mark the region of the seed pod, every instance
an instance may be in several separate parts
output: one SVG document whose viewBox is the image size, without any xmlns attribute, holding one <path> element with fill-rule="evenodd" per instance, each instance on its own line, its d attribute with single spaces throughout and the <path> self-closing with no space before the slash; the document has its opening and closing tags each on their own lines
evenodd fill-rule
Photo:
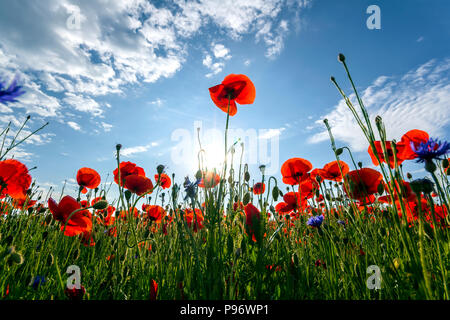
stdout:
<svg viewBox="0 0 450 320">
<path fill-rule="evenodd" d="M 164 167 L 165 169 L 164 165 L 158 165 L 157 167 L 157 171 L 158 175 L 161 175 L 164 171 Z"/>
</svg>

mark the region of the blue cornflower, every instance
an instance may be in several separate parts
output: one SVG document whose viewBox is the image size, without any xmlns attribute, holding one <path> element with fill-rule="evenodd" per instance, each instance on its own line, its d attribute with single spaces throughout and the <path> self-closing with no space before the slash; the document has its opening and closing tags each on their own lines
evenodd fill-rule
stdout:
<svg viewBox="0 0 450 320">
<path fill-rule="evenodd" d="M 7 86 L 6 82 L 4 82 L 0 80 L 0 103 L 2 103 L 6 105 L 11 102 L 17 102 L 16 98 L 20 96 L 26 92 L 22 90 L 22 86 L 17 84 L 17 78 L 14 78 L 12 82 Z"/>
<path fill-rule="evenodd" d="M 320 227 L 322 223 L 324 218 L 323 215 L 318 215 L 320 216 L 313 216 L 308 219 L 307 224 L 308 225 L 314 227 Z"/>
<path fill-rule="evenodd" d="M 412 150 L 416 153 L 418 157 L 417 162 L 428 162 L 434 159 L 438 159 L 442 160 L 440 157 L 446 154 L 450 151 L 450 144 L 446 141 L 440 141 L 436 139 L 431 138 L 426 142 L 422 142 L 416 147 L 412 141 L 410 144 Z"/>
<path fill-rule="evenodd" d="M 45 277 L 43 276 L 39 276 L 39 275 L 34 277 L 31 284 L 32 288 L 36 290 L 40 284 L 42 284 L 46 282 Z"/>
<path fill-rule="evenodd" d="M 185 177 L 185 181 L 183 185 L 185 189 L 186 195 L 184 199 L 185 200 L 187 200 L 189 198 L 193 199 L 196 195 L 198 187 L 198 185 L 201 181 L 201 179 L 197 179 L 197 181 L 193 182 L 190 181 L 188 177 Z"/>
</svg>

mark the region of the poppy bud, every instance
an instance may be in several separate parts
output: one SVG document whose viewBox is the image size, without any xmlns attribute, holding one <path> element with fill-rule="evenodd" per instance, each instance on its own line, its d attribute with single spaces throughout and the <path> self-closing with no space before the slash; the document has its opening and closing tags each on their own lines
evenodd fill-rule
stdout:
<svg viewBox="0 0 450 320">
<path fill-rule="evenodd" d="M 277 186 L 275 186 L 272 190 L 272 196 L 274 201 L 277 201 L 279 194 L 279 190 Z"/>
<path fill-rule="evenodd" d="M 343 148 L 339 148 L 335 150 L 337 151 L 335 152 L 337 156 L 341 155 L 343 152 Z"/>
<path fill-rule="evenodd" d="M 345 61 L 345 56 L 341 53 L 339 53 L 338 57 L 338 61 L 342 63 L 346 62 Z"/>
<path fill-rule="evenodd" d="M 378 194 L 381 195 L 384 193 L 385 189 L 383 183 L 380 183 L 377 188 Z"/>
<path fill-rule="evenodd" d="M 231 184 L 233 183 L 233 177 L 230 175 L 228 179 L 228 183 Z"/>
<path fill-rule="evenodd" d="M 196 173 L 195 178 L 198 180 L 202 179 L 202 171 L 200 170 L 199 169 Z"/>
<path fill-rule="evenodd" d="M 250 193 L 247 192 L 244 196 L 243 199 L 243 204 L 246 205 L 249 203 L 250 199 Z"/>
<path fill-rule="evenodd" d="M 117 144 L 116 146 L 116 150 L 119 151 L 121 151 L 119 150 L 123 147 L 122 146 L 121 144 Z"/>
<path fill-rule="evenodd" d="M 131 197 L 132 194 L 131 191 L 127 190 L 125 192 L 125 197 L 127 201 L 129 201 Z"/>
<path fill-rule="evenodd" d="M 361 168 L 362 168 L 363 165 L 362 162 L 358 162 L 358 167 Z"/>
<path fill-rule="evenodd" d="M 165 168 L 164 165 L 158 165 L 157 167 L 157 171 L 158 175 L 161 175 L 164 171 Z"/>
<path fill-rule="evenodd" d="M 247 170 L 244 174 L 244 178 L 246 182 L 247 180 L 247 183 L 250 179 L 250 175 L 248 171 Z"/>
<path fill-rule="evenodd" d="M 97 202 L 93 205 L 93 208 L 97 210 L 102 210 L 107 208 L 108 206 L 108 202 L 105 200 L 101 200 Z"/>
<path fill-rule="evenodd" d="M 335 82 L 335 77 L 333 76 L 331 76 L 330 79 L 332 82 Z M 326 120 L 325 118 L 324 122 Z"/>
<path fill-rule="evenodd" d="M 325 198 L 329 201 L 331 201 L 331 197 L 329 193 L 326 193 Z"/>
<path fill-rule="evenodd" d="M 443 160 L 442 163 L 443 168 L 446 169 L 449 167 L 449 162 L 448 158 L 447 158 Z"/>
<path fill-rule="evenodd" d="M 319 190 L 317 190 L 315 191 L 315 195 L 318 199 L 320 195 L 320 194 Z"/>
</svg>

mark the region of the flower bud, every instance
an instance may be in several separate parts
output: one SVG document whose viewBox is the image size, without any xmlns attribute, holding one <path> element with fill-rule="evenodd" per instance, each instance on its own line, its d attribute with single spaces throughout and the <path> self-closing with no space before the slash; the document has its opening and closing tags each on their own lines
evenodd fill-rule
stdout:
<svg viewBox="0 0 450 320">
<path fill-rule="evenodd" d="M 279 190 L 277 186 L 275 186 L 272 190 L 272 196 L 274 201 L 277 201 L 279 194 Z"/>
<path fill-rule="evenodd" d="M 250 179 L 250 175 L 248 171 L 247 170 L 244 174 L 244 178 L 247 183 Z"/>
<path fill-rule="evenodd" d="M 157 171 L 158 175 L 161 175 L 164 171 L 165 168 L 164 165 L 158 165 L 157 167 Z"/>
<path fill-rule="evenodd" d="M 249 203 L 250 199 L 250 193 L 247 192 L 247 194 L 246 192 L 243 198 L 243 204 L 246 205 Z"/>
<path fill-rule="evenodd" d="M 345 61 L 345 56 L 341 53 L 339 53 L 338 57 L 338 61 L 342 63 L 346 62 Z"/>
<path fill-rule="evenodd" d="M 93 205 L 93 208 L 97 210 L 102 210 L 107 208 L 108 206 L 108 202 L 105 200 L 101 200 L 97 202 Z"/>
<path fill-rule="evenodd" d="M 339 148 L 337 149 L 336 150 L 336 155 L 338 156 L 342 154 L 343 152 L 343 148 Z"/>
</svg>

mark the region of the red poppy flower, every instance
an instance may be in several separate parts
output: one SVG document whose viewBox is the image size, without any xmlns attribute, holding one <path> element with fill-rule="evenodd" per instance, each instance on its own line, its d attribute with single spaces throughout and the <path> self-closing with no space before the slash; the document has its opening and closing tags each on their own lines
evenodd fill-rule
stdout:
<svg viewBox="0 0 450 320">
<path fill-rule="evenodd" d="M 288 192 L 290 193 L 286 193 L 283 197 L 284 202 L 281 202 L 276 205 L 275 210 L 278 212 L 282 214 L 286 214 L 304 207 L 307 203 L 304 197 L 302 202 L 301 204 L 300 197 L 300 196 L 298 192 Z"/>
<path fill-rule="evenodd" d="M 265 184 L 263 183 L 256 183 L 253 187 L 253 193 L 256 195 L 263 194 L 265 191 Z"/>
<path fill-rule="evenodd" d="M 166 214 L 165 210 L 160 206 L 158 205 L 153 205 L 143 204 L 142 206 L 142 210 L 147 213 L 148 218 L 157 222 L 158 223 L 160 223 L 162 219 Z"/>
<path fill-rule="evenodd" d="M 349 166 L 343 161 L 339 161 L 338 165 L 338 161 L 333 161 L 331 162 L 326 164 L 321 171 L 321 177 L 326 180 L 330 180 L 338 182 L 342 181 L 342 176 L 343 175 L 344 177 L 349 171 Z M 341 166 L 342 174 L 341 176 L 341 173 L 339 169 L 339 164 Z"/>
<path fill-rule="evenodd" d="M 26 192 L 29 188 L 31 184 L 32 179 L 28 172 L 27 167 L 19 161 L 12 159 L 0 161 L 0 198 L 4 198 L 5 195 L 8 195 L 13 198 L 23 198 L 26 196 Z"/>
<path fill-rule="evenodd" d="M 158 285 L 156 281 L 152 279 L 150 285 L 150 300 L 156 300 L 157 295 L 158 291 Z"/>
<path fill-rule="evenodd" d="M 308 178 L 300 183 L 299 188 L 300 191 L 299 191 L 302 198 L 303 199 L 308 199 L 312 198 L 316 191 L 317 190 L 319 189 L 319 184 L 315 180 Z"/>
<path fill-rule="evenodd" d="M 160 186 L 164 189 L 169 188 L 171 185 L 171 180 L 169 176 L 167 174 L 163 173 L 161 175 L 155 174 L 155 181 L 157 182 L 159 181 Z"/>
<path fill-rule="evenodd" d="M 86 188 L 93 189 L 97 188 L 99 185 L 101 181 L 100 175 L 94 170 L 90 168 L 84 167 L 80 169 L 79 169 L 76 176 L 78 185 L 83 188 L 81 192 L 84 194 L 88 191 L 87 190 Z"/>
<path fill-rule="evenodd" d="M 284 162 L 281 168 L 281 173 L 283 178 L 283 182 L 290 185 L 297 185 L 301 181 L 308 177 L 308 173 L 312 168 L 312 164 L 308 160 L 300 158 L 291 158 Z"/>
<path fill-rule="evenodd" d="M 220 177 L 217 173 L 210 171 L 209 172 L 203 173 L 202 179 L 198 185 L 200 187 L 205 188 L 213 188 L 218 185 L 220 181 Z"/>
<path fill-rule="evenodd" d="M 193 224 L 193 231 L 196 232 L 204 227 L 203 224 L 204 217 L 200 209 L 195 208 L 195 215 L 193 210 L 189 208 L 185 210 L 184 216 L 189 227 L 190 229 Z"/>
<path fill-rule="evenodd" d="M 229 115 L 234 116 L 237 112 L 236 102 L 240 104 L 253 104 L 255 97 L 255 87 L 249 78 L 242 74 L 230 74 L 223 80 L 221 84 L 209 88 L 210 95 L 216 106 L 226 113 L 228 112 L 228 103 L 229 105 Z"/>
<path fill-rule="evenodd" d="M 48 201 L 48 206 L 55 220 L 62 222 L 61 230 L 65 230 L 64 229 L 65 224 L 71 213 L 81 208 L 80 204 L 73 198 L 67 195 L 61 199 L 59 204 L 51 198 Z M 69 236 L 73 236 L 78 235 L 82 233 L 91 231 L 92 227 L 91 215 L 88 210 L 81 210 L 72 215 L 72 216 L 68 222 L 64 235 Z"/>
<path fill-rule="evenodd" d="M 136 195 L 140 196 L 149 192 L 150 192 L 150 194 L 153 189 L 153 184 L 151 180 L 144 176 L 133 174 L 134 175 L 129 175 L 125 178 L 125 182 L 124 187 L 133 193 L 138 194 Z"/>
<path fill-rule="evenodd" d="M 405 181 L 402 181 L 402 188 L 396 180 L 394 185 L 391 180 L 391 182 L 390 183 L 393 189 L 394 195 L 394 200 L 396 201 L 400 199 L 402 199 L 408 201 L 413 201 L 413 202 L 417 200 L 417 197 L 410 187 L 410 183 Z M 391 198 L 388 194 L 378 198 L 378 202 L 379 201 L 383 203 L 391 203 Z M 384 183 L 385 187 L 383 188 L 387 191 L 389 190 L 388 185 Z M 399 198 L 399 194 L 400 192 L 400 196 Z M 399 192 L 396 191 L 398 190 Z"/>
<path fill-rule="evenodd" d="M 394 154 L 391 143 L 391 141 L 386 141 L 385 147 L 388 155 L 388 161 L 386 161 L 382 147 L 381 142 L 382 141 L 374 141 L 374 145 L 376 150 L 376 152 L 382 164 L 383 163 L 388 163 L 391 168 L 395 168 L 395 163 Z M 396 145 L 397 153 L 397 164 L 400 165 L 404 160 L 401 156 L 404 152 L 403 153 L 404 145 L 402 144 L 398 144 Z M 377 166 L 379 165 L 377 158 L 373 152 L 371 145 L 370 147 L 369 145 L 368 152 L 374 165 Z"/>
<path fill-rule="evenodd" d="M 145 172 L 143 168 L 139 167 L 135 164 L 131 162 L 121 162 L 119 166 L 120 170 L 121 180 L 121 185 L 123 185 L 125 181 L 125 178 L 130 175 L 134 175 L 145 176 Z M 113 171 L 114 176 L 114 180 L 118 185 L 119 183 L 119 169 L 117 168 Z"/>
<path fill-rule="evenodd" d="M 347 195 L 353 199 L 359 200 L 361 201 L 366 199 L 368 195 L 374 194 L 378 192 L 378 186 L 383 180 L 382 175 L 377 171 L 373 169 L 369 168 L 362 168 L 362 169 L 350 171 L 345 177 L 345 180 L 348 182 L 350 191 L 345 188 Z"/>
<path fill-rule="evenodd" d="M 409 131 L 401 137 L 401 141 L 397 145 L 398 153 L 398 157 L 405 160 L 411 160 L 417 158 L 417 154 L 413 150 L 411 147 L 412 142 L 416 149 L 421 143 L 425 143 L 429 140 L 429 136 L 427 132 L 420 130 L 415 129 Z"/>
<path fill-rule="evenodd" d="M 245 227 L 248 234 L 252 237 L 253 241 L 257 242 L 256 234 L 257 230 L 259 227 L 259 225 L 261 217 L 260 212 L 252 203 L 248 203 L 245 207 L 244 209 L 246 217 L 245 218 Z"/>
</svg>

